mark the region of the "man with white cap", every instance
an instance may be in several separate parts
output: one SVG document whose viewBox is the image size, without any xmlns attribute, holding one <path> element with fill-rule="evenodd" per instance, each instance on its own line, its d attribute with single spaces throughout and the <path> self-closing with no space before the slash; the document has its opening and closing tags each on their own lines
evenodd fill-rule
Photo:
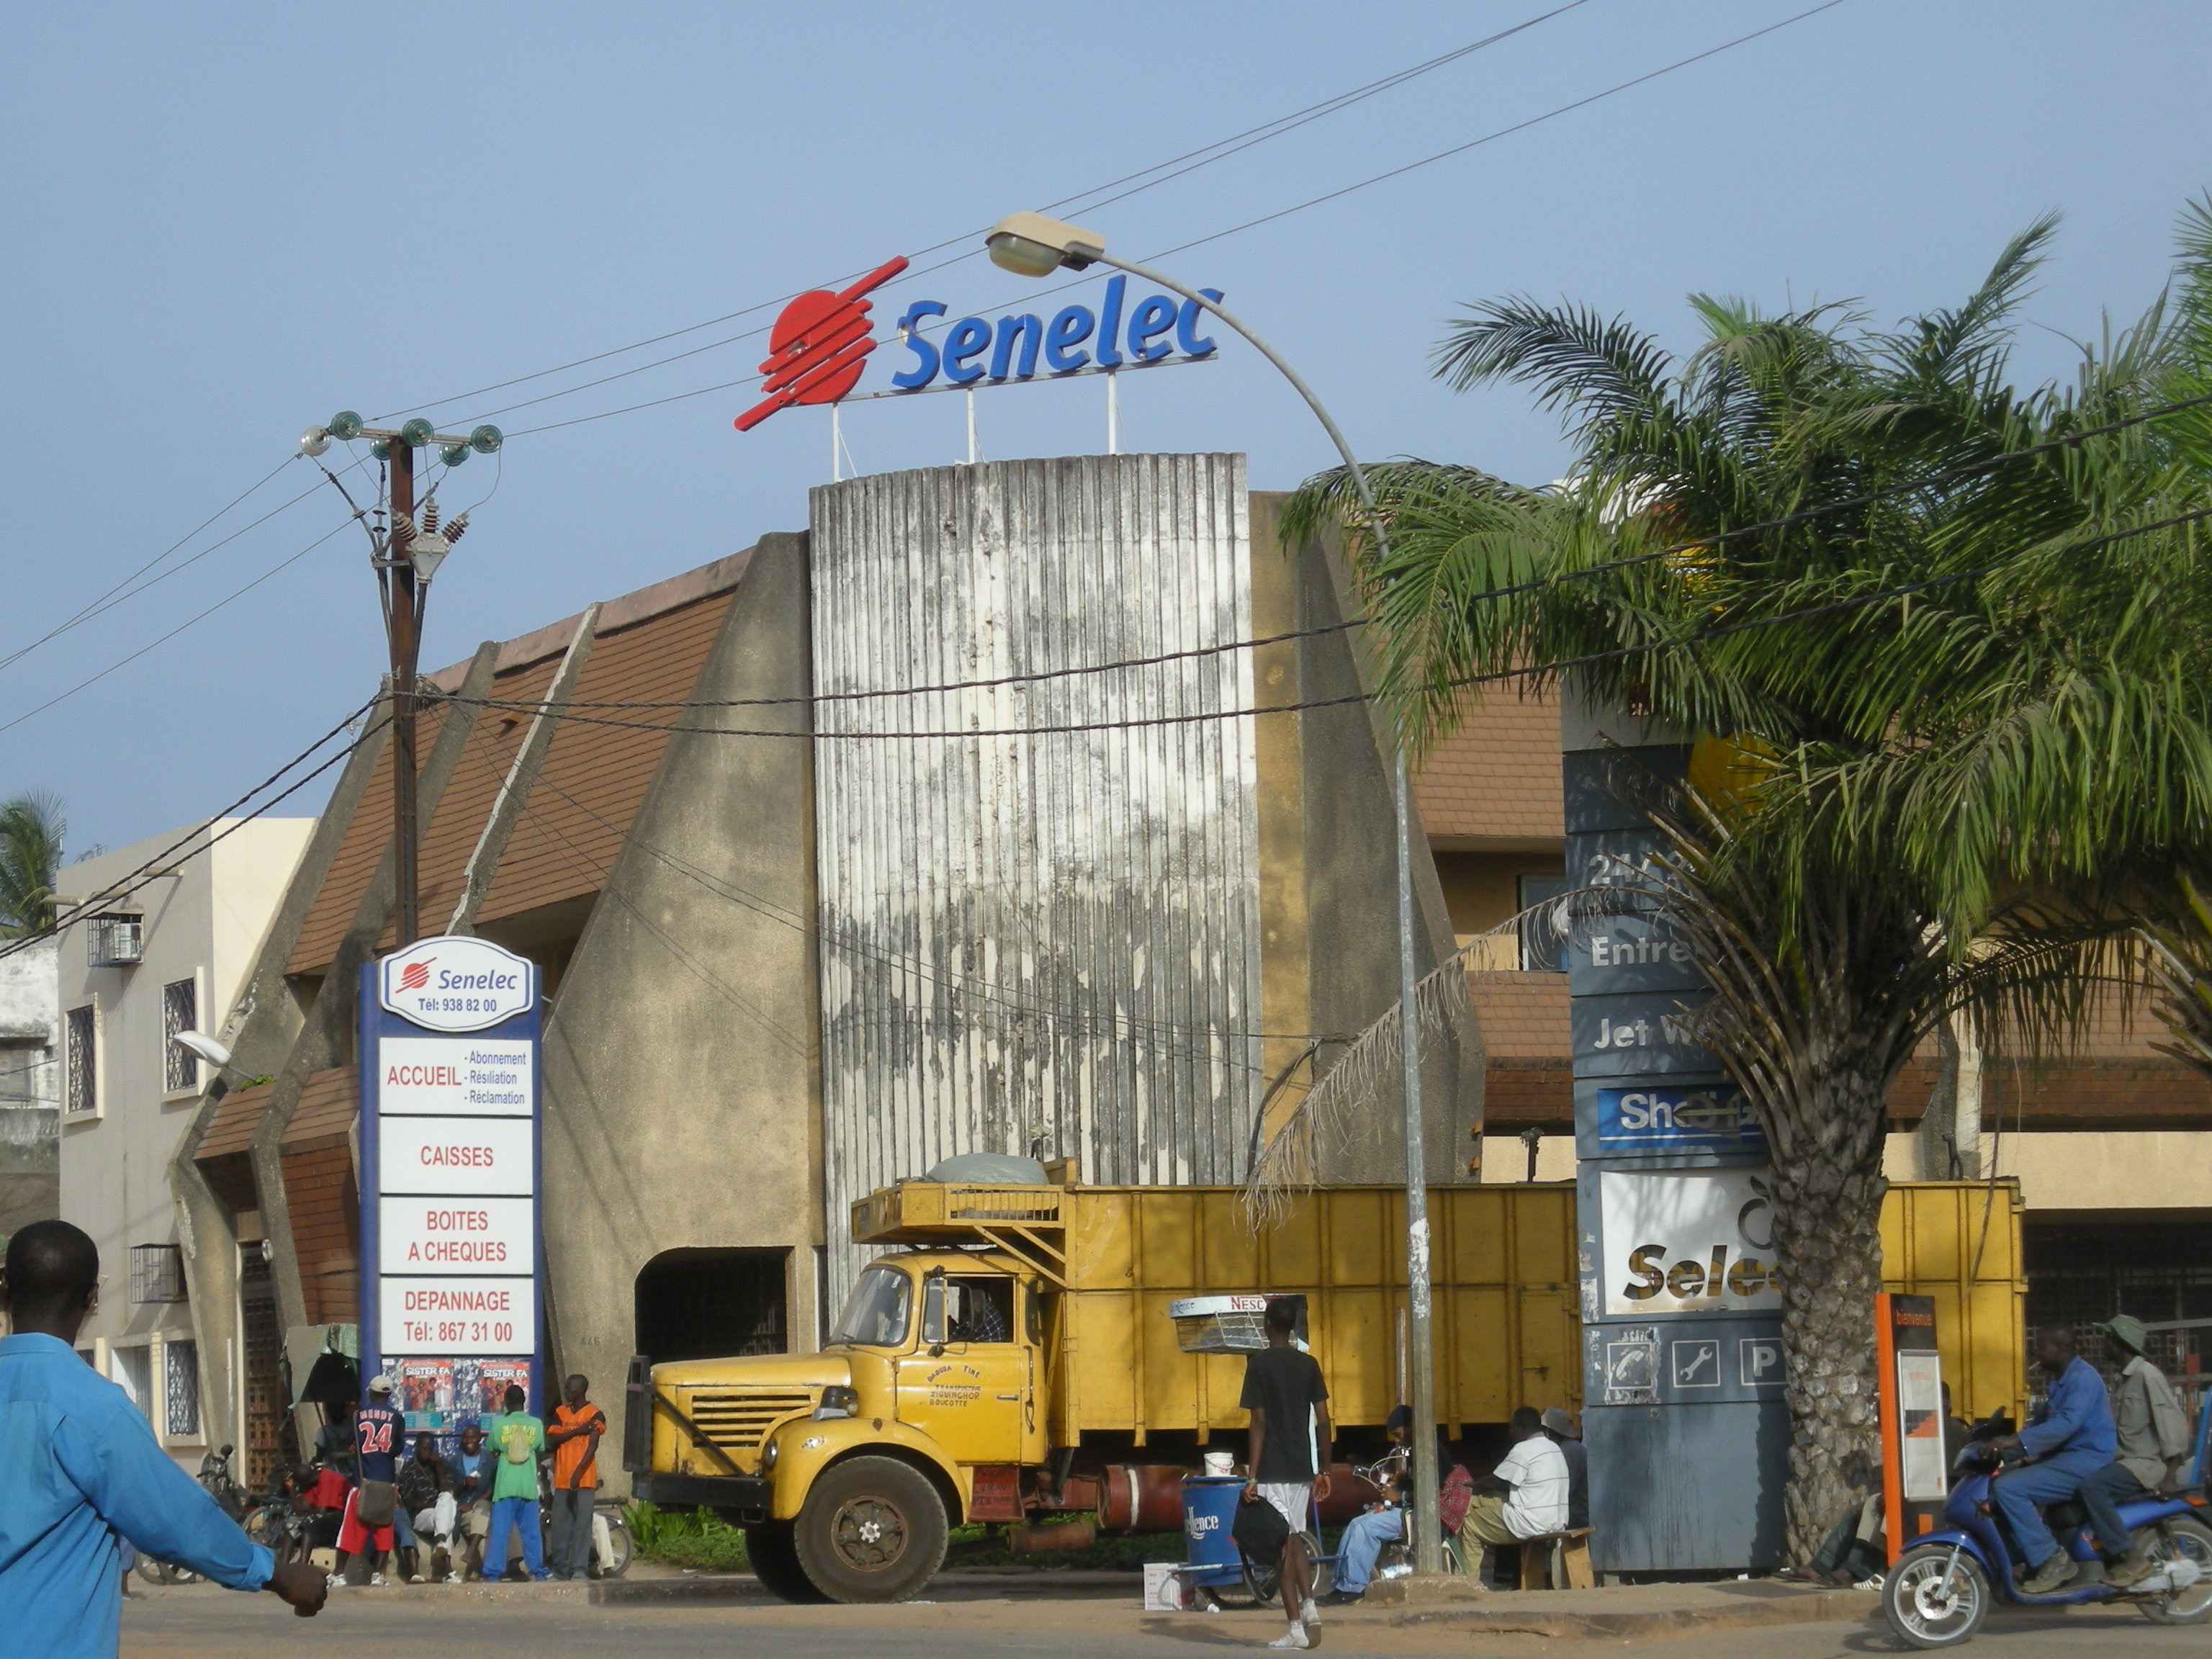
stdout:
<svg viewBox="0 0 2212 1659">
<path fill-rule="evenodd" d="M 2141 1321 L 2122 1313 L 2106 1323 L 2105 1332 L 2126 1360 L 2113 1403 L 2118 1449 L 2117 1462 L 2084 1480 L 2079 1495 L 2107 1561 L 2106 1583 L 2125 1588 L 2149 1573 L 2153 1564 L 2144 1548 L 2131 1548 L 2129 1532 L 2118 1516 L 2118 1505 L 2146 1497 L 2168 1483 L 2176 1462 L 2188 1449 L 2188 1421 L 2172 1387 L 2160 1368 L 2145 1355 L 2148 1333 Z"/>
<path fill-rule="evenodd" d="M 390 1404 L 394 1381 L 381 1373 L 368 1381 L 366 1402 L 355 1413 L 354 1427 L 359 1483 L 349 1498 L 341 1526 L 331 1588 L 341 1587 L 349 1559 L 355 1553 L 368 1554 L 371 1586 L 383 1585 L 382 1560 L 397 1541 L 403 1552 L 399 1567 L 404 1577 L 414 1577 L 414 1539 L 411 1525 L 397 1499 L 397 1457 L 404 1439 L 404 1419 Z"/>
</svg>

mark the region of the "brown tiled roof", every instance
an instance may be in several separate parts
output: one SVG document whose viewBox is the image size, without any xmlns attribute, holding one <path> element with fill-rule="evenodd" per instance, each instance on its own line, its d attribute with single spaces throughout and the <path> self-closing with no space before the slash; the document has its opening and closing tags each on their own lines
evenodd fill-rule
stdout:
<svg viewBox="0 0 2212 1659">
<path fill-rule="evenodd" d="M 359 1306 L 359 1221 L 356 1185 L 347 1146 L 342 1137 L 326 1136 L 305 1146 L 286 1147 L 283 1162 L 295 1244 L 308 1323 L 343 1322 L 357 1317 Z"/>
<path fill-rule="evenodd" d="M 270 1095 L 270 1085 L 255 1084 L 226 1095 L 196 1152 L 196 1160 L 203 1163 L 231 1155 L 248 1152 L 254 1126 Z"/>
<path fill-rule="evenodd" d="M 1565 1060 L 1570 1055 L 1569 1000 L 1566 975 L 1553 972 L 1480 971 L 1468 974 L 1469 988 L 1490 1060 Z"/>
<path fill-rule="evenodd" d="M 392 810 L 392 757 L 388 743 L 349 823 L 288 963 L 287 973 L 319 973 L 331 962 L 390 840 Z M 417 757 L 428 756 L 447 712 L 444 708 L 426 708 L 418 722 Z"/>
<path fill-rule="evenodd" d="M 637 727 L 680 720 L 677 710 L 583 708 L 580 714 L 622 725 L 562 721 L 477 917 L 483 923 L 597 891 L 665 748 L 666 732 Z M 592 650 L 573 696 L 575 703 L 678 702 L 690 695 L 731 603 L 731 590 L 745 562 L 740 555 L 604 606 Z M 526 735 L 530 715 L 520 709 L 483 709 L 462 757 L 424 831 L 418 868 L 424 929 L 442 929 L 459 892 L 461 878 L 512 758 Z M 289 974 L 322 972 L 333 957 L 390 839 L 391 755 L 387 748 L 362 799 L 287 965 Z M 577 623 L 573 618 L 514 641 L 501 652 L 490 700 L 522 705 L 543 697 Z M 417 753 L 428 756 L 445 708 L 427 714 Z M 432 678 L 451 690 L 459 678 L 448 669 Z M 388 949 L 396 937 L 388 927 L 381 945 Z"/>
<path fill-rule="evenodd" d="M 1556 841 L 1564 836 L 1557 702 L 1549 693 L 1524 699 L 1501 687 L 1471 705 L 1458 729 L 1438 743 L 1425 758 L 1414 785 L 1425 828 L 1431 837 L 1480 840 Z"/>
<path fill-rule="evenodd" d="M 485 899 L 479 920 L 489 921 L 598 890 L 620 847 L 666 745 L 666 733 L 571 720 L 562 722 Z M 726 589 L 597 640 L 574 694 L 574 702 L 670 702 L 689 697 L 728 611 L 732 595 Z M 681 723 L 678 711 L 585 710 L 592 718 Z"/>
<path fill-rule="evenodd" d="M 358 1069 L 349 1066 L 316 1072 L 307 1079 L 283 1139 L 287 1149 L 332 1136 L 344 1137 L 350 1131 L 358 1105 Z"/>
</svg>

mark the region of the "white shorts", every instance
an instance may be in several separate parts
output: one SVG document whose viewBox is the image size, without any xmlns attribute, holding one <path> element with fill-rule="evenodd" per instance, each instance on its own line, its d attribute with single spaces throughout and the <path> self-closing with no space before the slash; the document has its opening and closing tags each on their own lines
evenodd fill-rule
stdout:
<svg viewBox="0 0 2212 1659">
<path fill-rule="evenodd" d="M 1311 1483 L 1307 1481 L 1258 1484 L 1258 1491 L 1262 1499 L 1271 1504 L 1284 1518 L 1294 1533 L 1304 1533 L 1312 1525 Z"/>
</svg>

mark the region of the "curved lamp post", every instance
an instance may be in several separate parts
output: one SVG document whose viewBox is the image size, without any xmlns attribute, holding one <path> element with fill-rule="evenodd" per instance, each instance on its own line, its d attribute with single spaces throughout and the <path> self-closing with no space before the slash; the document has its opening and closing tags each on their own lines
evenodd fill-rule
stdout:
<svg viewBox="0 0 2212 1659">
<path fill-rule="evenodd" d="M 1441 1569 L 1437 1496 L 1440 1480 L 1434 1434 L 1419 1427 L 1436 1423 L 1429 1238 L 1418 1017 L 1410 792 L 1407 763 L 1402 739 L 1395 744 L 1393 788 L 1396 843 L 1397 917 L 1407 1228 L 1410 1412 L 1417 1431 L 1410 1436 L 1413 1461 L 1411 1539 L 1417 1571 L 1432 1574 Z M 1292 385 L 1325 429 L 1349 472 L 1364 509 L 1378 556 L 1388 561 L 1386 530 L 1364 470 L 1326 407 L 1291 365 L 1249 327 L 1212 300 L 1159 271 L 1107 252 L 1103 235 L 1032 212 L 1020 212 L 1001 221 L 986 237 L 990 258 L 997 266 L 1018 275 L 1042 278 L 1061 268 L 1081 270 L 1094 264 L 1106 264 L 1153 283 L 1210 313 L 1253 345 Z"/>
</svg>

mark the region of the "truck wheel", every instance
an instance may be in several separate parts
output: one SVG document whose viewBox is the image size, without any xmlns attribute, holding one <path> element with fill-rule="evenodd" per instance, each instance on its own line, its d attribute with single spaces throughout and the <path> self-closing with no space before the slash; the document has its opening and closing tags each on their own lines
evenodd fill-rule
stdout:
<svg viewBox="0 0 2212 1659">
<path fill-rule="evenodd" d="M 794 1530 L 798 1558 L 809 1580 L 830 1600 L 846 1603 L 896 1601 L 916 1595 L 942 1565 L 949 1539 L 945 1506 L 930 1480 L 908 1464 L 885 1456 L 859 1456 L 835 1465 L 815 1480 Z"/>
<path fill-rule="evenodd" d="M 793 1539 L 794 1523 L 787 1522 L 752 1525 L 745 1528 L 748 1564 L 765 1589 L 786 1601 L 804 1604 L 822 1602 L 829 1599 L 817 1589 L 801 1566 Z"/>
</svg>

